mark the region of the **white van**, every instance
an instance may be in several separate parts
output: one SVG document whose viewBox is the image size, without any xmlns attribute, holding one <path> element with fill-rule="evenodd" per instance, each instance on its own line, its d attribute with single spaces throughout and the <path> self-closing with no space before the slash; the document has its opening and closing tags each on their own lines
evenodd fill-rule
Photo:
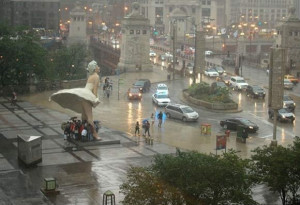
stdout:
<svg viewBox="0 0 300 205">
<path fill-rule="evenodd" d="M 247 88 L 248 84 L 249 83 L 246 83 L 243 77 L 237 76 L 232 76 L 230 80 L 230 85 L 233 89 L 240 90 L 245 90 Z"/>
</svg>

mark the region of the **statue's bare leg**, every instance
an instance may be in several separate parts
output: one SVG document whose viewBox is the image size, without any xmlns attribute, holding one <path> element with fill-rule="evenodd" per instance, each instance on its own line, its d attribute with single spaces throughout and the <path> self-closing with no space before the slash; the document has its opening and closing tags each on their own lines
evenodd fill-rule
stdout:
<svg viewBox="0 0 300 205">
<path fill-rule="evenodd" d="M 86 101 L 82 101 L 82 108 L 83 110 L 82 117 L 86 117 L 87 122 L 92 126 L 92 132 L 93 132 L 92 134 L 95 139 L 100 140 L 101 138 L 99 137 L 97 132 L 96 131 L 95 126 L 93 121 L 92 110 L 92 104 L 90 102 Z"/>
</svg>

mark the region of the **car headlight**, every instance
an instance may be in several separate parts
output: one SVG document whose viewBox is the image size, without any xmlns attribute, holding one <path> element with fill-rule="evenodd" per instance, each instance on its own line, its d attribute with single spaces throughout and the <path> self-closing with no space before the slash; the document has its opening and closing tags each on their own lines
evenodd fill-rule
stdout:
<svg viewBox="0 0 300 205">
<path fill-rule="evenodd" d="M 282 118 L 286 118 L 283 114 L 282 116 L 281 114 Z"/>
<path fill-rule="evenodd" d="M 130 98 L 132 95 L 130 92 L 129 94 Z"/>
<path fill-rule="evenodd" d="M 294 119 L 295 117 L 295 115 L 293 114 Z"/>
<path fill-rule="evenodd" d="M 283 103 L 284 106 L 286 106 L 286 103 Z"/>
<path fill-rule="evenodd" d="M 256 95 L 259 95 L 257 94 L 259 93 L 255 92 Z"/>
<path fill-rule="evenodd" d="M 139 93 L 139 96 L 141 96 L 141 93 Z"/>
<path fill-rule="evenodd" d="M 253 126 L 249 126 L 249 129 L 253 129 Z"/>
<path fill-rule="evenodd" d="M 296 105 L 296 103 L 292 103 L 294 104 L 295 107 Z"/>
</svg>

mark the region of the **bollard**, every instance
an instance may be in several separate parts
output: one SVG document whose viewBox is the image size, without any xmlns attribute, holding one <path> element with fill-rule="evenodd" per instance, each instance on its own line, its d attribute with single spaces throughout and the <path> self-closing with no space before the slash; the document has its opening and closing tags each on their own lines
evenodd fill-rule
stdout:
<svg viewBox="0 0 300 205">
<path fill-rule="evenodd" d="M 225 130 L 225 133 L 226 137 L 230 137 L 230 130 Z"/>
<path fill-rule="evenodd" d="M 153 145 L 153 138 L 150 138 L 150 145 Z"/>
</svg>

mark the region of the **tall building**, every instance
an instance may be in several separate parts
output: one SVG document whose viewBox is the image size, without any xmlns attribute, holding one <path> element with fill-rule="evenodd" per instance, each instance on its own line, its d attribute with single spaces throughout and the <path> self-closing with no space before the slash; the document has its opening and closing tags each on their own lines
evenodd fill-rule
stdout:
<svg viewBox="0 0 300 205">
<path fill-rule="evenodd" d="M 0 22 L 7 22 L 9 25 L 14 26 L 22 25 L 31 27 L 32 28 L 43 28 L 47 30 L 51 30 L 58 31 L 59 29 L 59 21 L 60 17 L 59 13 L 60 5 L 60 0 L 5 0 L 1 1 L 0 10 Z"/>
<path fill-rule="evenodd" d="M 228 0 L 228 5 L 227 14 L 229 17 L 227 22 L 229 26 L 230 24 L 242 21 L 247 22 L 262 22 L 270 28 L 274 28 L 276 26 L 277 22 L 282 20 L 287 17 L 288 13 L 288 8 L 294 4 L 294 0 Z"/>
<path fill-rule="evenodd" d="M 296 9 L 296 15 L 299 19 L 300 17 L 300 0 L 294 0 L 294 6 Z"/>
</svg>

